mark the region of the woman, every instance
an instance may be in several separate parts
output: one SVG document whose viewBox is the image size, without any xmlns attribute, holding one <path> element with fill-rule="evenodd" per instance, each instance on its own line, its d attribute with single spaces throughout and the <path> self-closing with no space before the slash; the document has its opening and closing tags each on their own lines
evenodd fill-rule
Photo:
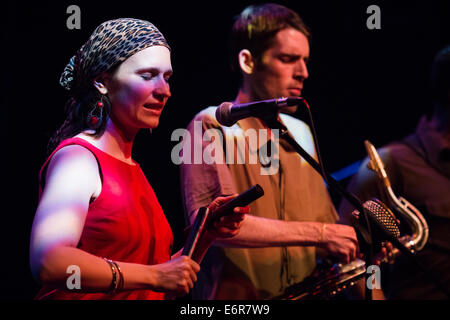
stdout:
<svg viewBox="0 0 450 320">
<path fill-rule="evenodd" d="M 131 157 L 133 141 L 140 128 L 157 128 L 161 111 L 171 94 L 168 81 L 172 73 L 169 46 L 161 33 L 150 22 L 128 18 L 108 21 L 100 25 L 70 61 L 59 82 L 70 92 L 67 119 L 51 140 L 50 145 L 55 148 L 41 169 L 40 178 L 40 199 L 33 224 L 30 246 L 30 261 L 33 275 L 45 285 L 38 294 L 37 299 L 163 299 L 165 293 L 185 294 L 193 287 L 200 266 L 194 261 L 178 253 L 171 257 L 172 232 L 155 195 L 139 166 Z M 217 223 L 209 233 L 210 238 L 234 236 L 239 230 L 240 224 L 248 208 L 234 208 L 235 214 Z M 74 269 L 79 270 L 80 286 L 67 285 Z M 215 199 L 212 209 L 232 197 Z"/>
</svg>

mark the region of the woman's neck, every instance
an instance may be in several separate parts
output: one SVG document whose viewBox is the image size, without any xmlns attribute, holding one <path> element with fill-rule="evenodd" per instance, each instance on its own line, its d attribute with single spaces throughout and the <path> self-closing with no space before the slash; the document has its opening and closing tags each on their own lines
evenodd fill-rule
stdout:
<svg viewBox="0 0 450 320">
<path fill-rule="evenodd" d="M 130 164 L 134 164 L 131 156 L 134 139 L 137 133 L 138 132 L 125 132 L 118 127 L 110 118 L 108 120 L 105 131 L 100 138 L 93 138 L 93 137 L 82 132 L 79 136 L 87 140 L 101 150 L 110 155 L 120 160 Z"/>
</svg>

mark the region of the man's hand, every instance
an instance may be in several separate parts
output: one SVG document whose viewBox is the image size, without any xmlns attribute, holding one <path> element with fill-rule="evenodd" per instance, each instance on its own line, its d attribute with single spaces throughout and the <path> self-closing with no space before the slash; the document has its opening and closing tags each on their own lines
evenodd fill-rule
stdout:
<svg viewBox="0 0 450 320">
<path fill-rule="evenodd" d="M 392 255 L 393 255 L 394 248 L 392 244 L 389 242 L 382 242 L 380 252 L 376 253 L 374 257 L 373 258 L 373 263 L 379 266 L 383 263 L 387 263 L 391 264 L 394 263 L 395 259 Z"/>
<path fill-rule="evenodd" d="M 241 225 L 245 218 L 245 214 L 250 212 L 249 206 L 243 207 L 235 207 L 232 214 L 221 217 L 218 221 L 213 222 L 213 228 L 207 230 L 211 236 L 218 238 L 230 238 L 235 236 L 239 233 Z M 218 197 L 214 199 L 208 207 L 212 212 L 220 206 L 225 203 L 235 198 L 237 194 L 231 196 L 225 197 Z"/>
<path fill-rule="evenodd" d="M 337 224 L 323 224 L 321 228 L 321 234 L 319 243 L 319 247 L 323 248 L 331 255 L 339 259 L 341 262 L 348 263 L 351 261 L 355 260 L 359 251 L 358 243 L 356 233 L 353 227 Z"/>
</svg>

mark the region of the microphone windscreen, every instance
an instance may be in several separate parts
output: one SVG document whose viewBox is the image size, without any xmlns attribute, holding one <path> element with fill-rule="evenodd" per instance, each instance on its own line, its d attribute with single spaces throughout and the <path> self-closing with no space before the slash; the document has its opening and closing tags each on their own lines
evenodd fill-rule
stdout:
<svg viewBox="0 0 450 320">
<path fill-rule="evenodd" d="M 354 210 L 352 217 L 352 223 L 357 233 L 361 253 L 367 253 L 372 245 L 376 253 L 381 249 L 382 242 L 387 241 L 389 237 L 399 238 L 400 234 L 400 230 L 395 216 L 387 206 L 379 200 L 375 198 L 367 201 L 362 205 L 370 225 L 371 237 L 369 237 L 368 228 L 366 221 L 361 215 L 358 210 Z"/>
<path fill-rule="evenodd" d="M 376 198 L 366 201 L 363 206 L 368 212 L 383 228 L 386 231 L 392 236 L 396 238 L 400 237 L 400 231 L 395 217 L 391 210 L 382 202 Z"/>
<path fill-rule="evenodd" d="M 215 114 L 217 121 L 222 125 L 227 126 L 231 126 L 236 122 L 232 120 L 231 115 L 231 109 L 233 105 L 232 103 L 228 102 L 224 102 L 218 107 L 217 108 Z"/>
</svg>

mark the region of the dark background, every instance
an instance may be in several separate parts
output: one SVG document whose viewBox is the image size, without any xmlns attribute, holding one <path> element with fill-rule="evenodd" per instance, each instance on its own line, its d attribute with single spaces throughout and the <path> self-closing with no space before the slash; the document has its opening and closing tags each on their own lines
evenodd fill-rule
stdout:
<svg viewBox="0 0 450 320">
<path fill-rule="evenodd" d="M 9 2 L 2 4 L 2 111 L 3 171 L 1 252 L 0 297 L 7 299 L 32 299 L 38 288 L 29 271 L 28 252 L 29 235 L 38 199 L 38 170 L 46 158 L 46 148 L 49 137 L 63 121 L 66 93 L 58 83 L 59 77 L 68 60 L 84 42 L 97 25 L 106 20 L 121 17 L 133 17 L 151 21 L 162 31 L 172 47 L 172 64 L 175 72 L 171 81 L 172 97 L 167 104 L 158 127 L 151 135 L 146 131 L 138 135 L 133 156 L 141 165 L 156 193 L 173 229 L 177 248 L 181 246 L 181 233 L 184 223 L 179 186 L 179 168 L 170 161 L 171 150 L 177 143 L 169 140 L 173 130 L 185 127 L 196 113 L 205 107 L 234 99 L 237 87 L 234 75 L 229 71 L 227 56 L 227 40 L 233 17 L 249 4 L 258 1 L 213 1 L 205 2 L 183 1 L 164 1 L 82 2 L 73 0 L 54 2 Z M 450 3 L 445 1 L 303 1 L 278 1 L 297 11 L 312 30 L 310 77 L 306 82 L 304 96 L 311 106 L 318 134 L 322 156 L 326 168 L 332 173 L 366 156 L 363 141 L 367 138 L 377 147 L 404 136 L 414 129 L 420 116 L 430 108 L 428 74 L 432 59 L 438 50 L 450 43 Z M 66 26 L 67 6 L 77 4 L 81 9 L 81 30 L 68 30 Z M 367 6 L 377 4 L 381 9 L 381 30 L 367 30 Z"/>
</svg>

